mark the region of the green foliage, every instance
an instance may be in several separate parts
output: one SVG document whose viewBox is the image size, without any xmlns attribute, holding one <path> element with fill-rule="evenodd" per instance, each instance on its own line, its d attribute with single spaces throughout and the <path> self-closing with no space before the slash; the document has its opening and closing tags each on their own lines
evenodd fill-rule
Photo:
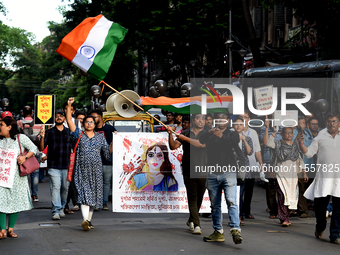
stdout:
<svg viewBox="0 0 340 255">
<path fill-rule="evenodd" d="M 5 16 L 6 16 L 7 10 L 5 6 L 4 6 L 2 2 L 0 2 L 0 13 L 1 13 Z M 1 24 L 1 20 L 0 22 Z"/>
<path fill-rule="evenodd" d="M 20 52 L 26 50 L 24 49 L 30 46 L 30 41 L 34 38 L 33 34 L 19 28 L 10 27 L 0 22 L 0 62 L 3 66 L 7 66 L 6 60 L 6 56 L 12 60 L 16 58 L 15 57 L 16 52 Z"/>
</svg>

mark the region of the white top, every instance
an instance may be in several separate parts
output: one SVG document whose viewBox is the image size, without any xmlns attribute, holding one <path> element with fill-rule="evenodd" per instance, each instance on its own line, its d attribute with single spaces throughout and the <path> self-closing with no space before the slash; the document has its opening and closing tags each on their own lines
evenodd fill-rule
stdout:
<svg viewBox="0 0 340 255">
<path fill-rule="evenodd" d="M 259 164 L 256 160 L 255 153 L 261 151 L 261 145 L 260 147 L 259 137 L 257 133 L 254 129 L 247 127 L 249 128 L 245 131 L 243 131 L 243 135 L 244 135 L 251 138 L 253 143 L 253 151 L 254 153 L 250 155 L 248 155 L 249 163 L 250 168 L 255 172 L 259 172 L 260 170 L 260 166 Z M 253 170 L 252 168 L 253 166 Z"/>
<path fill-rule="evenodd" d="M 319 197 L 325 197 L 329 195 L 333 196 L 340 197 L 340 131 L 334 138 L 327 132 L 320 132 L 314 139 L 311 145 L 307 149 L 309 150 L 305 154 L 306 158 L 310 158 L 317 153 L 318 154 L 317 161 L 315 168 L 316 175 L 314 180 L 304 194 L 305 198 L 312 200 Z M 312 167 L 311 169 L 306 169 L 306 173 L 313 171 Z"/>
</svg>

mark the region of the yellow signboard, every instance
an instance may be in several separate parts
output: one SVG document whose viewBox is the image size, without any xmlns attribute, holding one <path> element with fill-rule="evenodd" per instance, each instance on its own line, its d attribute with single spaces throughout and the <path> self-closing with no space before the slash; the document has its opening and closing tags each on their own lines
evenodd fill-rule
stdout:
<svg viewBox="0 0 340 255">
<path fill-rule="evenodd" d="M 39 120 L 44 124 L 46 124 L 47 121 L 50 120 L 53 114 L 53 108 L 54 104 L 53 99 L 53 95 L 38 95 L 37 98 L 37 102 L 36 115 Z"/>
</svg>

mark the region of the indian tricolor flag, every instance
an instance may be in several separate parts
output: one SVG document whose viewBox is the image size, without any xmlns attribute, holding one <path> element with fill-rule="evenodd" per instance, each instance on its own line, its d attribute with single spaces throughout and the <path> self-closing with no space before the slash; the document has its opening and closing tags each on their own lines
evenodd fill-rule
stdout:
<svg viewBox="0 0 340 255">
<path fill-rule="evenodd" d="M 106 75 L 114 57 L 118 43 L 122 42 L 128 30 L 118 24 L 108 20 L 102 15 L 97 15 L 99 16 L 87 18 L 62 39 L 62 41 L 59 47 L 56 51 L 58 53 L 88 74 L 99 80 L 103 80 Z"/>
<path fill-rule="evenodd" d="M 157 107 L 167 111 L 184 114 L 190 114 L 201 113 L 202 102 L 202 96 L 189 97 L 179 98 L 171 98 L 162 96 L 157 98 L 147 97 L 141 97 L 141 103 L 145 111 L 146 111 L 153 107 Z M 204 105 L 206 102 L 207 113 L 229 112 L 228 109 L 232 104 L 233 98 L 232 96 L 222 96 L 216 97 L 205 97 L 206 101 L 203 101 Z"/>
</svg>

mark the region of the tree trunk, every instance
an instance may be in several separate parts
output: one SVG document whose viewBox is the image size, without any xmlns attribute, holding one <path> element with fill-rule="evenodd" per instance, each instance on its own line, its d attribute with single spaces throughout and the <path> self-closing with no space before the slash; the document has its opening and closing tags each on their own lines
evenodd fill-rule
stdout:
<svg viewBox="0 0 340 255">
<path fill-rule="evenodd" d="M 255 67 L 261 67 L 263 66 L 263 62 L 260 51 L 258 46 L 255 29 L 253 24 L 249 10 L 249 6 L 248 5 L 247 0 L 241 0 L 244 17 L 249 38 L 249 45 L 253 54 L 254 64 Z"/>
</svg>

